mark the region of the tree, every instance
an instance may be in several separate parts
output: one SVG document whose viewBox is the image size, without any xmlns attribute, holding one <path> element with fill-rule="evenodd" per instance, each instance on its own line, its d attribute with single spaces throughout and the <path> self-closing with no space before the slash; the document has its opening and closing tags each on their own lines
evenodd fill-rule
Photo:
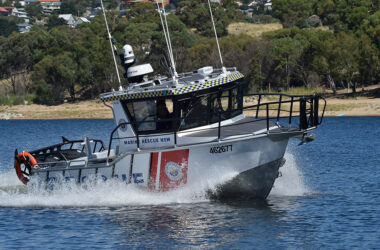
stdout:
<svg viewBox="0 0 380 250">
<path fill-rule="evenodd" d="M 337 14 L 335 9 L 336 5 L 335 6 L 334 0 L 315 0 L 313 4 L 313 12 L 321 18 L 323 24 L 326 25 L 331 25 L 338 21 L 339 16 Z"/>
<path fill-rule="evenodd" d="M 368 18 L 368 8 L 364 6 L 360 6 L 360 7 L 353 8 L 352 12 L 348 14 L 347 18 L 348 28 L 351 30 L 355 30 L 359 28 L 364 20 L 367 18 Z"/>
<path fill-rule="evenodd" d="M 250 81 L 252 90 L 255 91 L 263 89 L 263 82 L 265 79 L 265 77 L 263 73 L 262 66 L 264 62 L 264 52 L 262 51 L 256 51 L 252 59 L 251 64 Z"/>
<path fill-rule="evenodd" d="M 285 28 L 294 26 L 303 27 L 306 19 L 311 15 L 312 11 L 312 3 L 308 0 L 273 0 L 272 4 L 274 13 L 277 18 L 280 19 Z"/>
<path fill-rule="evenodd" d="M 59 18 L 58 15 L 53 15 L 49 16 L 48 20 L 46 26 L 47 24 L 48 30 L 49 30 L 55 27 L 65 25 L 67 24 L 65 20 L 63 18 Z"/>
<path fill-rule="evenodd" d="M 5 74 L 5 63 L 6 59 L 4 55 L 6 54 L 4 53 L 7 41 L 6 37 L 0 36 L 0 79 L 2 79 L 4 74 Z"/>
<path fill-rule="evenodd" d="M 379 50 L 371 40 L 366 34 L 361 34 L 358 40 L 358 63 L 357 61 L 359 73 L 361 85 L 364 86 L 369 85 L 373 83 L 377 83 L 380 79 L 379 78 L 379 64 L 380 66 Z"/>
<path fill-rule="evenodd" d="M 7 0 L 6 1 L 2 2 L 4 1 L 0 1 L 0 6 L 12 6 L 12 5 L 11 1 Z"/>
<path fill-rule="evenodd" d="M 285 82 L 284 86 L 287 88 L 290 88 L 290 80 L 291 75 L 295 72 L 295 67 L 296 69 L 297 62 L 302 54 L 303 48 L 302 44 L 297 40 L 292 38 L 286 37 L 288 38 L 282 38 L 275 40 L 271 48 L 270 47 L 271 55 L 274 60 L 275 71 L 281 72 L 284 76 Z"/>
<path fill-rule="evenodd" d="M 99 1 L 93 0 L 62 0 L 59 13 L 64 14 L 72 14 L 76 16 L 78 15 L 79 16 L 86 12 L 86 8 L 92 6 L 90 7 L 94 8 L 99 5 Z M 114 7 L 116 5 L 113 3 L 112 3 Z M 116 2 L 112 0 L 111 2 Z M 106 4 L 109 2 L 105 3 Z"/>
<path fill-rule="evenodd" d="M 356 82 L 355 76 L 359 69 L 358 60 L 359 56 L 359 52 L 358 48 L 359 46 L 358 41 L 354 34 L 350 33 L 344 33 L 342 32 L 336 35 L 336 41 L 339 45 L 336 49 L 338 53 L 338 60 L 340 60 L 338 67 L 341 78 L 347 83 L 347 88 L 352 88 L 353 92 L 356 92 L 357 80 Z"/>
<path fill-rule="evenodd" d="M 173 50 L 173 55 L 176 65 L 177 71 L 185 71 L 188 69 L 187 50 L 189 48 L 193 45 L 194 41 L 194 37 L 188 30 L 185 25 L 178 17 L 173 15 L 169 15 L 167 20 L 169 28 L 171 42 Z M 161 26 L 152 34 L 152 41 L 151 52 L 149 58 L 150 61 L 151 59 L 158 69 L 165 72 L 167 69 L 166 64 L 162 62 L 164 53 L 167 55 L 167 48 L 163 32 Z"/>
<path fill-rule="evenodd" d="M 211 19 L 210 13 L 208 5 L 203 4 L 202 1 L 192 1 L 190 2 L 184 2 L 184 8 L 180 16 L 181 21 L 186 24 L 187 27 L 191 28 L 195 28 L 200 35 L 210 37 L 214 37 L 214 32 L 212 24 Z M 218 36 L 222 36 L 227 35 L 227 27 L 230 22 L 228 16 L 228 12 L 223 9 L 219 4 L 213 3 L 212 6 L 215 24 Z"/>
<path fill-rule="evenodd" d="M 0 36 L 8 37 L 12 32 L 18 31 L 18 29 L 15 21 L 13 18 L 3 17 L 0 16 Z"/>
<path fill-rule="evenodd" d="M 234 9 L 238 8 L 238 3 L 237 5 L 236 1 L 232 0 L 223 0 L 222 3 L 224 8 L 228 9 L 230 8 Z"/>
<path fill-rule="evenodd" d="M 41 19 L 43 14 L 42 13 L 43 9 L 40 3 L 38 2 L 31 2 L 25 7 L 25 11 L 26 11 L 29 17 L 34 17 L 38 19 L 39 20 Z"/>
<path fill-rule="evenodd" d="M 361 28 L 367 35 L 367 36 L 371 38 L 371 39 L 375 44 L 378 49 L 380 49 L 380 11 L 378 11 L 372 15 L 367 18 L 369 19 L 364 20 L 362 25 Z"/>
<path fill-rule="evenodd" d="M 10 81 L 12 88 L 13 95 L 17 93 L 17 76 L 22 75 L 26 76 L 29 72 L 30 68 L 32 65 L 32 57 L 30 49 L 28 45 L 30 41 L 24 34 L 14 33 L 9 37 L 3 47 L 2 56 L 4 61 L 3 64 L 3 73 L 6 78 Z"/>
<path fill-rule="evenodd" d="M 119 1 L 115 0 L 110 0 L 106 2 L 105 3 L 105 7 L 110 10 L 112 9 L 119 8 Z"/>
<path fill-rule="evenodd" d="M 48 56 L 35 65 L 34 69 L 31 76 L 32 80 L 37 83 L 37 90 L 42 81 L 49 87 L 43 86 L 44 91 L 49 91 L 56 103 L 62 103 L 64 99 L 65 95 L 65 91 L 68 91 L 72 99 L 75 99 L 74 84 L 75 84 L 76 72 L 77 64 L 72 60 L 73 55 L 69 53 L 66 53 L 55 56 Z M 44 104 L 50 104 L 49 102 Z"/>
<path fill-rule="evenodd" d="M 76 8 L 75 3 L 75 1 L 73 0 L 62 0 L 60 8 L 60 13 L 63 14 L 69 14 L 76 15 L 80 14 L 77 12 L 80 11 Z"/>
<path fill-rule="evenodd" d="M 53 104 L 56 102 L 54 98 L 56 98 L 55 97 L 52 92 L 52 86 L 49 86 L 44 80 L 40 80 L 42 81 L 39 81 L 37 85 L 36 84 L 35 95 L 33 99 L 33 102 L 39 104 Z"/>
<path fill-rule="evenodd" d="M 137 3 L 131 7 L 126 16 L 128 20 L 135 22 L 133 23 L 149 22 L 155 20 L 157 21 L 158 13 L 157 13 L 155 5 L 148 3 Z"/>
<path fill-rule="evenodd" d="M 317 55 L 313 59 L 313 66 L 319 74 L 323 75 L 329 84 L 335 95 L 336 92 L 336 82 L 341 82 L 344 87 L 343 82 L 347 82 L 347 86 L 357 86 L 353 82 L 354 76 L 358 70 L 358 65 L 357 61 L 358 55 L 358 44 L 356 38 L 352 34 L 348 34 L 341 32 L 339 34 L 327 37 L 327 39 L 321 41 Z"/>
<path fill-rule="evenodd" d="M 15 1 L 13 6 L 17 8 L 22 8 L 22 5 L 21 5 L 19 0 L 17 0 Z"/>
</svg>

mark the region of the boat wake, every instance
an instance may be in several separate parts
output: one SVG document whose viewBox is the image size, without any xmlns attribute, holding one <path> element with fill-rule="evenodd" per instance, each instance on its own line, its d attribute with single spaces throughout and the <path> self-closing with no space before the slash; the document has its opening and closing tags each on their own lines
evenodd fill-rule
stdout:
<svg viewBox="0 0 380 250">
<path fill-rule="evenodd" d="M 28 186 L 22 185 L 15 175 L 14 171 L 4 173 L 0 173 L 0 207 L 113 207 L 143 205 L 156 205 L 186 203 L 196 203 L 209 201 L 206 190 L 215 189 L 220 180 L 233 178 L 234 173 L 216 177 L 214 181 L 210 180 L 204 183 L 197 183 L 197 185 L 188 185 L 185 187 L 166 192 L 151 192 L 134 185 L 127 185 L 123 182 L 118 180 L 107 180 L 107 181 L 91 179 L 80 186 L 73 182 L 64 182 L 59 185 L 55 185 L 53 189 L 30 182 Z"/>
<path fill-rule="evenodd" d="M 26 186 L 20 183 L 13 170 L 6 172 L 0 172 L 0 207 L 113 207 L 143 205 L 156 205 L 186 203 L 196 203 L 209 201 L 208 194 L 208 190 L 215 190 L 218 184 L 234 177 L 238 173 L 220 173 L 212 179 L 210 179 L 203 183 L 198 183 L 174 190 L 166 192 L 150 192 L 133 185 L 128 185 L 118 180 L 109 180 L 105 182 L 101 180 L 90 180 L 80 186 L 73 182 L 65 182 L 51 189 L 31 183 Z M 295 158 L 290 152 L 285 155 L 287 162 L 281 169 L 282 177 L 277 179 L 270 196 L 302 196 L 311 192 L 304 183 L 302 174 L 298 169 Z"/>
<path fill-rule="evenodd" d="M 269 196 L 304 196 L 311 195 L 312 191 L 305 182 L 305 179 L 297 164 L 296 158 L 290 151 L 289 147 L 285 155 L 286 162 L 282 168 L 280 168 L 281 175 L 276 180 Z"/>
</svg>

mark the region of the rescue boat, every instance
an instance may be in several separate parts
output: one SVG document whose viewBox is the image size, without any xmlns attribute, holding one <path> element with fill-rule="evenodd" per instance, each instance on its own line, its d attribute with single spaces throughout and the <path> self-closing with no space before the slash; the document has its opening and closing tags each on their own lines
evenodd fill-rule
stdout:
<svg viewBox="0 0 380 250">
<path fill-rule="evenodd" d="M 15 152 L 15 167 L 18 178 L 26 185 L 32 179 L 45 183 L 68 181 L 82 183 L 91 178 L 100 178 L 104 180 L 117 179 L 129 185 L 134 185 L 153 192 L 163 192 L 188 186 L 194 186 L 222 176 L 229 176 L 220 179 L 216 189 L 208 190 L 211 197 L 218 198 L 266 198 L 270 192 L 282 166 L 285 162 L 284 155 L 290 138 L 299 138 L 302 144 L 315 139 L 309 133 L 322 123 L 326 101 L 318 95 L 302 96 L 294 96 L 276 93 L 248 93 L 243 74 L 235 68 L 214 69 L 211 65 L 188 73 L 176 74 L 175 65 L 168 46 L 172 74 L 168 76 L 155 75 L 151 64 L 134 65 L 136 60 L 131 46 L 125 45 L 120 58 L 130 84 L 115 91 L 102 94 L 99 99 L 113 112 L 115 126 L 110 134 L 108 146 L 99 139 L 86 138 L 79 140 L 72 140 L 62 137 L 62 142 L 29 152 Z"/>
</svg>

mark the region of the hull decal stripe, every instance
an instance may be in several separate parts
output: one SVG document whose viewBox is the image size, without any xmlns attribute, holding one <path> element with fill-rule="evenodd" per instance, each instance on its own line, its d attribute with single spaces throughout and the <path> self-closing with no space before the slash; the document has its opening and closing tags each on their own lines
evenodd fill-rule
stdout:
<svg viewBox="0 0 380 250">
<path fill-rule="evenodd" d="M 78 178 L 77 182 L 80 183 L 81 177 L 82 169 L 79 169 Z"/>
<path fill-rule="evenodd" d="M 134 154 L 132 154 L 131 157 L 130 164 L 129 175 L 128 179 L 128 183 L 131 184 L 132 180 L 131 177 L 132 179 L 132 173 L 134 162 Z"/>
<path fill-rule="evenodd" d="M 159 190 L 160 173 L 161 165 L 161 157 L 162 153 L 160 152 L 159 151 L 158 156 L 157 169 L 156 178 L 155 189 L 158 190 Z"/>
<path fill-rule="evenodd" d="M 112 178 L 114 178 L 115 170 L 115 166 L 116 168 L 115 163 L 112 167 Z"/>
</svg>

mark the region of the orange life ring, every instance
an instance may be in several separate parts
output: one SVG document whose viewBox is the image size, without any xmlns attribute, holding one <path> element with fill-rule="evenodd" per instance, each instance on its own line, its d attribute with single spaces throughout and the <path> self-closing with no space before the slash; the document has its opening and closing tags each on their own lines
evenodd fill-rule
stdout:
<svg viewBox="0 0 380 250">
<path fill-rule="evenodd" d="M 29 176 L 31 172 L 31 168 L 32 166 L 36 169 L 40 168 L 39 167 L 36 160 L 30 153 L 26 152 L 20 152 L 16 157 L 14 166 L 18 177 L 23 184 L 27 184 L 27 183 L 29 180 L 30 179 L 25 176 Z M 21 164 L 23 164 L 25 165 L 25 169 L 23 172 L 21 169 Z M 29 173 L 26 173 L 25 170 L 28 169 Z"/>
</svg>

